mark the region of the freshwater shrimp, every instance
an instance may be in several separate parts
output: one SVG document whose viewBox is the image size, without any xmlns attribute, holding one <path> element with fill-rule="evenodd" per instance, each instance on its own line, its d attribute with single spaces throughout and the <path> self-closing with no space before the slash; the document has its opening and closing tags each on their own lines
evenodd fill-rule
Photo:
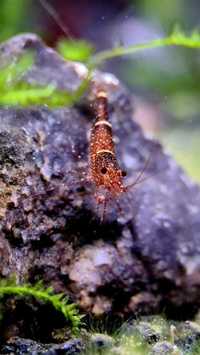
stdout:
<svg viewBox="0 0 200 355">
<path fill-rule="evenodd" d="M 89 180 L 94 184 L 96 189 L 95 198 L 98 205 L 103 203 L 103 212 L 101 218 L 102 221 L 105 215 L 106 205 L 109 199 L 115 199 L 117 202 L 117 198 L 125 192 L 127 192 L 129 188 L 135 185 L 140 181 L 148 162 L 147 162 L 142 170 L 131 185 L 125 186 L 123 179 L 127 176 L 125 171 L 121 169 L 116 157 L 115 147 L 113 139 L 112 128 L 108 115 L 108 99 L 106 91 L 102 89 L 98 89 L 95 96 L 95 119 L 90 132 L 89 155 Z M 99 194 L 102 189 L 103 193 Z"/>
<path fill-rule="evenodd" d="M 116 158 L 115 148 L 113 140 L 112 129 L 111 123 L 108 120 L 108 112 L 107 95 L 105 91 L 99 90 L 96 95 L 95 104 L 95 110 L 96 118 L 91 129 L 90 135 L 89 154 L 89 159 L 90 179 L 97 189 L 103 187 L 105 191 L 105 195 L 95 195 L 97 203 L 104 203 L 103 216 L 105 213 L 107 195 L 109 194 L 115 197 L 126 191 L 126 189 L 123 184 L 123 177 L 127 174 L 121 170 L 121 169 Z"/>
</svg>

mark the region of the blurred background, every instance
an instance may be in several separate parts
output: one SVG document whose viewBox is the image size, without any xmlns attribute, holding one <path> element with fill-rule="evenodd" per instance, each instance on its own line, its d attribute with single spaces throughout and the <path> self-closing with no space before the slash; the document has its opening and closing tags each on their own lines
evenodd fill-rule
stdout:
<svg viewBox="0 0 200 355">
<path fill-rule="evenodd" d="M 94 0 L 1 0 L 0 9 L 0 41 L 4 41 L 13 35 L 23 32 L 34 32 L 40 35 L 50 46 L 55 47 L 63 37 L 76 40 L 82 39 L 88 41 L 98 51 L 120 45 L 126 46 L 131 44 L 144 42 L 167 35 L 172 31 L 175 25 L 180 25 L 183 30 L 188 31 L 199 28 L 200 1 L 196 0 L 175 0 L 171 1 L 165 0 Z M 132 92 L 135 100 L 135 113 L 134 117 L 148 134 L 161 140 L 165 146 L 166 150 L 174 156 L 195 181 L 200 181 L 200 51 L 182 48 L 175 48 L 170 47 L 161 49 L 147 50 L 136 55 L 119 58 L 106 63 L 104 69 L 112 72 L 118 76 Z"/>
</svg>

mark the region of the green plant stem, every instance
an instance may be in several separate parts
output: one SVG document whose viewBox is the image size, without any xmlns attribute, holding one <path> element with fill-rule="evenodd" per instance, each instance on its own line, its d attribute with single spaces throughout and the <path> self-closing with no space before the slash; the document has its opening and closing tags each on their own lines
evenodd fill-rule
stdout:
<svg viewBox="0 0 200 355">
<path fill-rule="evenodd" d="M 181 34 L 182 35 L 176 34 L 172 34 L 171 36 L 159 39 L 156 39 L 149 42 L 134 45 L 126 48 L 122 46 L 103 51 L 100 52 L 93 56 L 90 60 L 89 64 L 94 66 L 94 67 L 98 66 L 107 60 L 117 57 L 136 53 L 136 52 L 147 49 L 151 49 L 156 48 L 168 46 L 181 46 L 191 48 L 200 48 L 200 37 L 196 36 L 198 38 L 191 37 L 187 37 Z"/>
</svg>

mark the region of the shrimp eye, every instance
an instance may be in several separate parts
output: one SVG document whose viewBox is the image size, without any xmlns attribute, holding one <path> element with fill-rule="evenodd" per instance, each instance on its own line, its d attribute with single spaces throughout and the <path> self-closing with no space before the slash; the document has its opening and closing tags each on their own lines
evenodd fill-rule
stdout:
<svg viewBox="0 0 200 355">
<path fill-rule="evenodd" d="M 107 168 L 105 167 L 104 166 L 101 170 L 101 172 L 103 175 L 107 173 Z"/>
<path fill-rule="evenodd" d="M 122 171 L 121 173 L 123 177 L 127 176 L 127 172 L 126 171 Z"/>
</svg>

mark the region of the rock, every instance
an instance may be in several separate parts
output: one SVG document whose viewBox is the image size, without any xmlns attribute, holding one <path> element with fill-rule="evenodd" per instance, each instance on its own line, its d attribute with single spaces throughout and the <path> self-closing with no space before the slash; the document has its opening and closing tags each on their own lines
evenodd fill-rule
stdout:
<svg viewBox="0 0 200 355">
<path fill-rule="evenodd" d="M 195 354 L 195 348 L 198 347 L 199 349 L 200 337 L 200 327 L 197 323 L 189 321 L 185 321 L 187 322 L 182 323 L 177 326 L 176 332 L 177 336 L 175 338 L 175 343 L 184 353 L 185 354 L 190 354 L 194 352 Z"/>
<path fill-rule="evenodd" d="M 114 341 L 112 337 L 108 335 L 99 333 L 95 333 L 91 335 L 89 344 L 89 348 L 95 352 L 96 351 L 103 350 L 107 350 L 111 348 L 114 344 Z"/>
<path fill-rule="evenodd" d="M 16 337 L 17 338 L 13 338 L 7 345 L 1 347 L 1 354 L 5 354 L 5 355 L 9 354 L 22 355 L 27 354 L 36 355 L 45 354 L 47 350 L 47 346 L 46 348 L 43 344 L 40 344 L 32 340 L 20 338 Z"/>
<path fill-rule="evenodd" d="M 168 325 L 167 327 L 167 323 L 163 318 L 156 316 L 150 316 L 146 317 L 142 317 L 137 320 L 126 322 L 122 325 L 121 329 L 121 333 L 127 337 L 129 337 L 133 336 L 139 339 L 140 339 L 140 341 L 144 343 L 145 342 L 149 344 L 152 344 L 159 341 L 159 340 L 163 340 L 169 332 Z"/>
<path fill-rule="evenodd" d="M 71 355 L 78 354 L 82 352 L 84 348 L 82 341 L 78 339 L 71 340 L 61 344 L 41 344 L 35 341 L 29 339 L 25 339 L 16 337 L 11 340 L 10 340 L 9 344 L 2 347 L 1 350 L 1 355 L 6 354 L 25 355 L 29 354 L 30 355 Z"/>
<path fill-rule="evenodd" d="M 143 339 L 150 344 L 157 342 L 160 338 L 161 337 L 159 333 L 153 329 L 153 327 L 147 322 L 139 322 L 139 323 L 136 327 L 137 332 L 138 332 Z"/>
<path fill-rule="evenodd" d="M 152 355 L 183 355 L 183 353 L 179 350 L 177 346 L 166 341 L 162 342 L 158 342 L 155 346 L 154 344 L 151 354 Z"/>
<path fill-rule="evenodd" d="M 110 122 L 112 123 L 118 159 L 122 168 L 127 170 L 127 184 L 133 183 L 150 156 L 150 160 L 145 170 L 145 180 L 124 194 L 119 201 L 121 212 L 117 207 L 116 200 L 109 201 L 103 223 L 101 223 L 94 196 L 95 188 L 82 177 L 88 173 L 88 133 L 91 126 L 92 116 L 89 97 L 91 90 L 73 108 L 63 108 L 51 110 L 46 107 L 14 108 L 0 107 L 0 211 L 1 225 L 0 234 L 1 276 L 8 276 L 15 273 L 19 282 L 27 281 L 32 282 L 42 279 L 57 291 L 62 291 L 78 303 L 84 312 L 101 315 L 111 312 L 112 316 L 117 315 L 127 316 L 139 312 L 151 313 L 165 309 L 168 314 L 176 318 L 186 318 L 194 313 L 199 305 L 200 274 L 200 189 L 186 175 L 170 156 L 166 155 L 158 142 L 146 138 L 139 127 L 133 120 L 133 107 L 132 98 L 116 78 L 109 74 L 97 72 L 93 80 L 102 83 L 108 92 L 110 108 Z M 29 83 L 46 84 L 55 83 L 60 89 L 75 90 L 88 71 L 82 64 L 66 62 L 55 52 L 44 45 L 36 35 L 27 34 L 15 37 L 0 47 L 0 62 L 5 62 L 31 49 L 35 51 L 35 64 L 24 77 Z"/>
<path fill-rule="evenodd" d="M 49 349 L 46 353 L 46 355 L 73 355 L 78 354 L 83 352 L 84 348 L 83 342 L 79 339 L 73 339 L 62 344 L 58 344 L 51 347 Z"/>
</svg>

